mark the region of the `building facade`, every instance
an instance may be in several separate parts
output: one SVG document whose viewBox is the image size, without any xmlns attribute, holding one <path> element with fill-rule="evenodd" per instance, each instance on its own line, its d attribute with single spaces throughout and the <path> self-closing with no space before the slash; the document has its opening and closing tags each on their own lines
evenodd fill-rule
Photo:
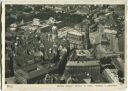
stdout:
<svg viewBox="0 0 128 91">
<path fill-rule="evenodd" d="M 100 67 L 99 60 L 95 60 L 91 54 L 88 50 L 83 50 L 84 49 L 80 50 L 76 50 L 72 55 L 73 56 L 70 56 L 69 60 L 68 60 L 66 65 L 65 68 L 64 74 L 67 79 L 69 76 L 73 76 L 80 77 L 83 79 L 86 79 L 87 75 L 86 77 L 87 73 L 91 78 L 92 79 L 96 81 L 98 81 L 98 76 L 100 76 Z"/>
<path fill-rule="evenodd" d="M 86 44 L 85 46 L 84 39 L 84 35 L 86 34 L 83 34 L 83 33 L 76 30 L 73 30 L 69 32 L 68 31 L 67 38 L 69 40 L 70 44 L 70 48 L 73 49 L 74 48 L 81 49 L 85 48 Z"/>
</svg>

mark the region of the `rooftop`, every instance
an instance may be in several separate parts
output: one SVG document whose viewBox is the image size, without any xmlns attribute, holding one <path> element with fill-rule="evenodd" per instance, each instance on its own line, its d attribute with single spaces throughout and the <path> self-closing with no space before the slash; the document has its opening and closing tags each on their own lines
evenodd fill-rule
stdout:
<svg viewBox="0 0 128 91">
<path fill-rule="evenodd" d="M 107 33 L 113 34 L 117 34 L 117 31 L 108 29 L 104 29 L 104 32 Z"/>
<path fill-rule="evenodd" d="M 52 70 L 54 70 L 54 65 L 56 65 L 51 63 L 49 64 L 36 63 L 36 64 L 29 65 L 22 67 L 22 68 L 17 70 L 17 74 L 18 73 L 22 74 L 23 77 L 27 79 L 30 79 L 41 76 L 42 75 L 44 75 Z"/>
<path fill-rule="evenodd" d="M 43 21 L 39 19 L 35 18 L 34 17 L 33 21 L 27 22 L 23 24 L 17 25 L 23 29 L 28 30 L 33 30 L 38 29 L 47 28 L 51 26 L 51 25 L 55 23 L 58 24 L 62 22 L 60 21 L 56 21 L 53 17 L 52 19 L 50 18 L 47 20 L 43 20 Z M 53 21 L 55 22 L 52 22 Z"/>
<path fill-rule="evenodd" d="M 67 33 L 75 35 L 79 36 L 82 36 L 82 33 L 76 30 L 73 29 Z"/>
<path fill-rule="evenodd" d="M 114 83 L 118 83 L 119 82 L 117 74 L 117 70 L 115 69 L 105 69 L 105 70 L 108 74 L 110 78 L 111 76 L 111 81 L 112 79 Z"/>
<path fill-rule="evenodd" d="M 76 61 L 68 61 L 66 66 L 99 66 L 100 65 L 98 60 L 93 60 L 95 61 L 78 61 L 80 62 Z"/>
<path fill-rule="evenodd" d="M 94 60 L 94 58 L 90 52 L 89 50 L 77 50 L 72 54 L 74 55 L 70 57 L 70 61 L 90 61 Z"/>
<path fill-rule="evenodd" d="M 76 55 L 79 56 L 85 56 L 90 57 L 91 55 L 89 51 L 90 50 L 76 50 Z"/>
</svg>

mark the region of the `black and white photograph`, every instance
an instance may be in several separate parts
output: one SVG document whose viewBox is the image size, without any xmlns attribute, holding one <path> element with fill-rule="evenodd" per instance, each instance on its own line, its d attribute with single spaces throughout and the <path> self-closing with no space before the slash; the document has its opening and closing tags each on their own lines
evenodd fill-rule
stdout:
<svg viewBox="0 0 128 91">
<path fill-rule="evenodd" d="M 6 4 L 5 7 L 5 84 L 124 84 L 125 80 L 125 62 L 126 64 L 125 55 L 125 35 L 125 5 L 117 4 L 118 5 L 102 4 L 69 4 L 27 4 Z"/>
</svg>

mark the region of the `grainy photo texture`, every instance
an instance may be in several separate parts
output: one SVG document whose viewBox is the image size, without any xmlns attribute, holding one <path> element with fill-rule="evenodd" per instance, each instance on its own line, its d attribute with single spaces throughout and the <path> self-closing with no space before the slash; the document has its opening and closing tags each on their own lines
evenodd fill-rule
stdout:
<svg viewBox="0 0 128 91">
<path fill-rule="evenodd" d="M 5 83 L 8 84 L 100 84 L 105 83 L 124 84 L 124 70 L 125 66 L 124 49 L 125 12 L 125 6 L 123 5 L 62 5 L 19 5 L 11 4 L 5 6 L 5 55 Z"/>
</svg>

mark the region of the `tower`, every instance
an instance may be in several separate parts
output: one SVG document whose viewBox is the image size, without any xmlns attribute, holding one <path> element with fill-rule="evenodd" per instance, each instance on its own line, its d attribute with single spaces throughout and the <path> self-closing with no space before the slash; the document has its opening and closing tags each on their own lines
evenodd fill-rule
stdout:
<svg viewBox="0 0 128 91">
<path fill-rule="evenodd" d="M 85 34 L 84 38 L 83 36 L 84 40 L 85 49 L 89 49 L 90 47 L 89 32 L 89 20 L 85 19 L 85 21 L 84 19 L 81 25 L 81 31 L 85 33 Z"/>
<path fill-rule="evenodd" d="M 52 30 L 52 42 L 56 42 L 55 41 L 58 37 L 57 30 L 57 26 L 55 25 L 53 25 Z"/>
</svg>

